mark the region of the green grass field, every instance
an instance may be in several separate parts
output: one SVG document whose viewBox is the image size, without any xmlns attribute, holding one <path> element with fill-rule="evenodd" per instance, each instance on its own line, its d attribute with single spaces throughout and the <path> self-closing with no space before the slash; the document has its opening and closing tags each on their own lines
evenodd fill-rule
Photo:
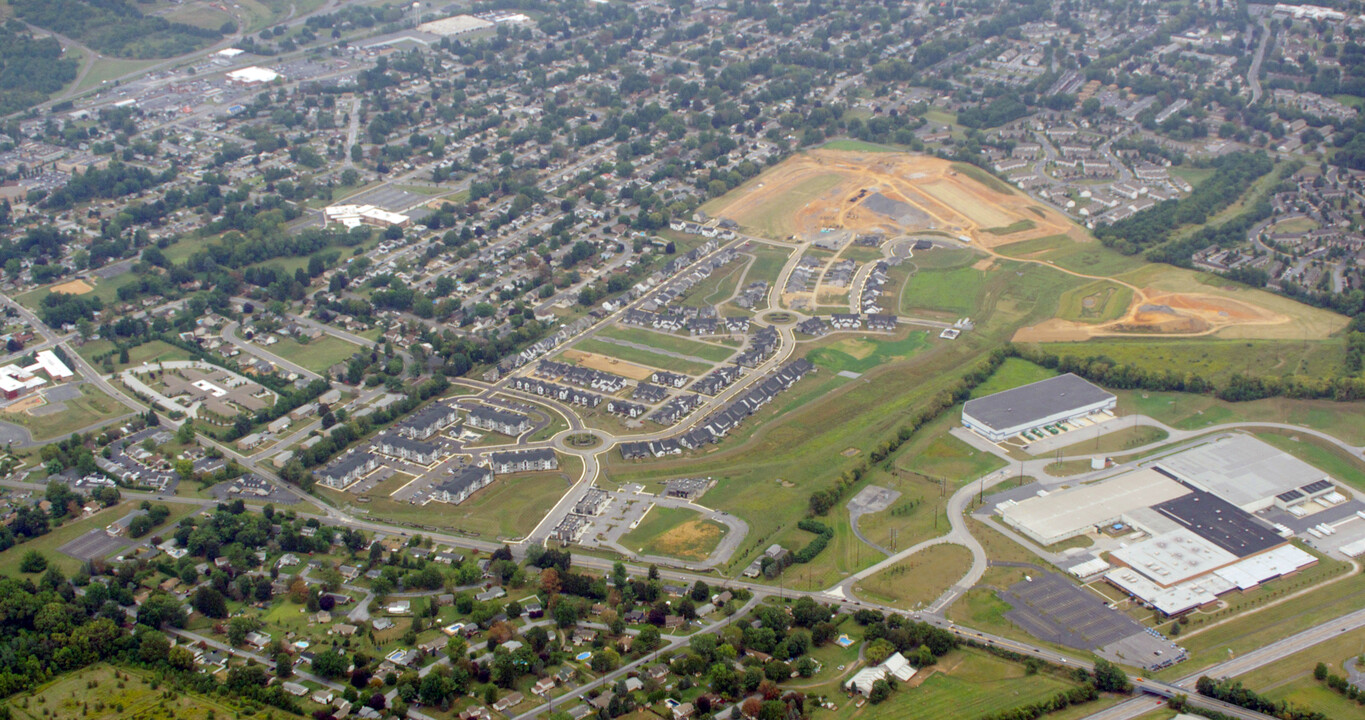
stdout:
<svg viewBox="0 0 1365 720">
<path fill-rule="evenodd" d="M 1284 422 L 1323 431 L 1356 446 L 1365 443 L 1365 405 L 1358 403 L 1343 403 L 1324 400 L 1299 400 L 1280 397 L 1241 403 L 1224 402 L 1207 395 L 1137 391 L 1118 391 L 1119 407 L 1125 413 L 1135 412 L 1148 415 L 1179 429 L 1196 430 L 1216 425 L 1235 422 Z"/>
<path fill-rule="evenodd" d="M 1162 338 L 1158 343 L 1149 338 L 1092 340 L 1080 343 L 1046 343 L 1041 347 L 1060 356 L 1085 357 L 1104 356 L 1119 364 L 1131 365 L 1152 371 L 1174 369 L 1220 383 L 1237 374 L 1265 377 L 1296 375 L 1315 377 L 1331 377 L 1339 374 L 1345 360 L 1344 340 L 1335 338 L 1326 340 L 1302 341 L 1191 339 Z"/>
<path fill-rule="evenodd" d="M 694 561 L 705 560 L 716 547 L 726 532 L 725 527 L 713 521 L 702 519 L 700 513 L 688 509 L 667 507 L 655 505 L 637 527 L 622 536 L 620 544 L 629 549 L 648 555 L 656 555 Z"/>
<path fill-rule="evenodd" d="M 600 336 L 648 346 L 713 362 L 723 362 L 734 354 L 734 349 L 695 340 L 672 334 L 659 332 L 643 328 L 618 325 L 611 325 L 595 333 Z"/>
<path fill-rule="evenodd" d="M 969 267 L 947 270 L 920 270 L 909 277 L 901 294 L 901 312 L 908 314 L 918 310 L 942 311 L 969 317 L 978 306 L 985 279 L 985 272 Z"/>
<path fill-rule="evenodd" d="M 1081 243 L 1065 235 L 1054 235 L 1005 245 L 997 248 L 1001 254 L 1013 257 L 1046 261 L 1066 269 L 1086 274 L 1105 276 L 1112 276 L 1137 269 L 1146 264 L 1140 257 L 1123 255 L 1096 242 Z"/>
<path fill-rule="evenodd" d="M 702 307 L 718 305 L 728 300 L 735 292 L 741 279 L 744 275 L 747 262 L 741 259 L 715 269 L 708 277 L 695 285 L 679 298 L 679 302 L 686 307 Z"/>
<path fill-rule="evenodd" d="M 81 383 L 79 387 L 81 396 L 73 400 L 63 401 L 64 409 L 56 413 L 45 415 L 31 415 L 24 412 L 0 414 L 0 421 L 11 423 L 28 429 L 36 442 L 62 438 L 91 426 L 118 418 L 131 412 L 128 408 L 101 390 L 88 383 Z"/>
<path fill-rule="evenodd" d="M 149 363 L 174 360 L 191 360 L 191 356 L 187 351 L 159 340 L 154 340 L 129 349 L 129 363 L 119 363 L 117 353 L 112 358 L 116 371 Z M 93 340 L 81 345 L 77 351 L 86 361 L 99 367 L 94 358 L 115 350 L 114 344 L 106 340 Z"/>
<path fill-rule="evenodd" d="M 970 164 L 961 162 L 956 162 L 951 164 L 951 168 L 999 193 L 1009 195 L 1017 193 L 1018 191 L 986 170 Z"/>
<path fill-rule="evenodd" d="M 1056 376 L 1056 372 L 1019 358 L 1007 358 L 995 372 L 987 380 L 976 387 L 970 395 L 974 398 L 982 397 Z"/>
<path fill-rule="evenodd" d="M 1040 674 L 1028 676 L 1021 666 L 973 649 L 961 649 L 944 656 L 932 669 L 925 669 L 931 675 L 915 688 L 903 687 L 884 703 L 856 708 L 853 702 L 839 698 L 839 710 L 828 715 L 841 720 L 856 718 L 862 720 L 941 720 L 945 718 L 975 718 L 1045 699 L 1069 687 L 1067 683 L 1050 675 Z M 1093 711 L 1095 707 L 1084 708 Z"/>
<path fill-rule="evenodd" d="M 712 365 L 682 359 L 589 338 L 574 344 L 573 348 L 585 352 L 590 352 L 657 369 L 666 370 L 697 376 L 710 372 Z"/>
<path fill-rule="evenodd" d="M 901 453 L 896 460 L 896 467 L 929 477 L 942 478 L 960 483 L 978 478 L 1007 465 L 1004 460 L 993 454 L 975 448 L 947 433 L 932 437 L 922 448 L 915 448 L 911 451 Z M 947 414 L 952 418 L 959 417 L 961 412 Z"/>
<path fill-rule="evenodd" d="M 901 152 L 900 149 L 886 145 L 877 144 L 859 140 L 849 139 L 840 139 L 829 141 L 820 147 L 827 149 L 841 151 L 864 152 Z"/>
<path fill-rule="evenodd" d="M 178 691 L 167 693 L 154 678 L 143 677 L 141 671 L 122 668 L 116 670 L 127 679 L 114 678 L 115 668 L 105 664 L 98 664 L 60 676 L 33 691 L 11 696 L 8 706 L 17 720 L 48 720 L 60 717 L 80 717 L 89 720 L 209 720 L 240 715 L 239 709 L 220 700 Z"/>
<path fill-rule="evenodd" d="M 1131 289 L 1110 281 L 1096 281 L 1089 284 L 1064 293 L 1060 301 L 1058 317 L 1065 320 L 1098 324 L 1120 319 L 1132 303 L 1133 293 Z"/>
<path fill-rule="evenodd" d="M 985 229 L 984 232 L 999 236 L 1004 236 L 1032 229 L 1037 226 L 1032 220 L 1025 218 L 1005 226 Z"/>
<path fill-rule="evenodd" d="M 963 546 L 951 544 L 929 546 L 890 567 L 862 580 L 855 585 L 854 590 L 860 597 L 904 609 L 913 609 L 929 605 L 961 578 L 971 564 L 971 552 Z"/>
<path fill-rule="evenodd" d="M 331 335 L 324 334 L 303 344 L 293 337 L 282 337 L 280 341 L 266 349 L 270 352 L 315 372 L 322 373 L 335 364 L 347 360 L 363 348 Z"/>
<path fill-rule="evenodd" d="M 462 532 L 486 539 L 503 538 L 507 539 L 520 538 L 529 533 L 569 488 L 571 479 L 576 480 L 581 472 L 581 461 L 575 457 L 561 456 L 561 466 L 558 472 L 531 473 L 497 476 L 492 483 L 458 506 L 432 502 L 424 506 L 394 501 L 383 495 L 369 494 L 370 502 L 355 503 L 355 495 L 329 490 L 322 490 L 338 506 L 400 524 Z"/>
<path fill-rule="evenodd" d="M 1101 453 L 1117 453 L 1166 439 L 1169 435 L 1166 431 L 1148 426 L 1128 426 L 1119 428 L 1091 440 L 1085 440 L 1063 448 L 1059 451 L 1062 456 Z"/>
<path fill-rule="evenodd" d="M 829 345 L 816 348 L 807 353 L 807 358 L 818 366 L 836 373 L 845 371 L 862 373 L 884 364 L 906 359 L 923 349 L 928 343 L 928 332 L 914 331 L 904 339 L 893 341 L 882 341 L 864 337 L 842 338 Z"/>
<path fill-rule="evenodd" d="M 129 500 L 98 512 L 87 518 L 71 520 L 45 534 L 14 546 L 0 553 L 0 574 L 19 576 L 18 566 L 23 555 L 35 549 L 45 556 L 51 566 L 56 566 L 69 576 L 83 567 L 84 562 L 58 552 L 58 548 L 92 530 L 101 530 L 133 511 L 139 504 Z M 197 504 L 165 503 L 171 512 L 166 522 L 160 528 L 172 527 L 181 519 L 200 509 Z M 151 534 L 157 534 L 159 530 L 154 530 Z"/>
</svg>

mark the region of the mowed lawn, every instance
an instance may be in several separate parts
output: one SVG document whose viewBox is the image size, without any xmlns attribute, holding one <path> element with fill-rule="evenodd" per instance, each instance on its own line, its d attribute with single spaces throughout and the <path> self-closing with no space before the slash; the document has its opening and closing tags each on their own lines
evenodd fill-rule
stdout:
<svg viewBox="0 0 1365 720">
<path fill-rule="evenodd" d="M 36 442 L 66 437 L 78 431 L 122 416 L 131 412 L 127 407 L 89 383 L 80 383 L 80 398 L 62 401 L 63 411 L 45 415 L 32 415 L 22 412 L 0 414 L 0 420 L 27 428 Z M 41 412 L 46 406 L 35 408 Z"/>
<path fill-rule="evenodd" d="M 323 373 L 331 366 L 347 360 L 357 352 L 361 351 L 362 347 L 330 335 L 325 334 L 304 344 L 293 338 L 283 338 L 277 343 L 264 349 L 314 372 Z"/>
<path fill-rule="evenodd" d="M 1056 372 L 1023 359 L 1010 357 L 1006 359 L 996 371 L 987 380 L 976 387 L 971 394 L 973 398 L 983 397 L 996 393 L 1056 376 Z"/>
<path fill-rule="evenodd" d="M 667 333 L 658 332 L 643 328 L 615 325 L 611 325 L 599 331 L 597 335 L 604 337 L 648 346 L 713 362 L 723 362 L 735 353 L 734 349 L 698 341 Z"/>
<path fill-rule="evenodd" d="M 574 344 L 573 349 L 616 358 L 623 361 L 663 370 L 667 370 L 695 376 L 703 375 L 712 369 L 711 365 L 683 359 L 631 347 L 615 344 L 593 338 L 589 338 Z"/>
<path fill-rule="evenodd" d="M 102 510 L 87 518 L 70 520 L 46 534 L 16 545 L 0 553 L 0 575 L 20 576 L 18 568 L 21 559 L 29 550 L 37 550 L 47 558 L 50 566 L 54 565 L 69 575 L 80 569 L 85 563 L 59 552 L 58 548 L 92 530 L 101 530 L 135 510 L 139 503 L 130 500 Z M 158 534 L 166 528 L 172 527 L 182 518 L 200 509 L 198 505 L 177 503 L 164 503 L 172 511 L 166 522 L 148 535 Z M 126 544 L 131 544 L 136 539 L 130 539 Z"/>
<path fill-rule="evenodd" d="M 902 313 L 910 313 L 917 310 L 946 311 L 962 316 L 971 316 L 978 305 L 978 298 L 983 287 L 985 272 L 969 267 L 962 268 L 921 270 L 911 275 L 907 281 L 901 296 L 900 308 Z"/>
<path fill-rule="evenodd" d="M 705 560 L 716 547 L 725 533 L 725 526 L 702 518 L 698 512 L 682 508 L 665 507 L 655 505 L 636 528 L 622 536 L 620 544 L 629 549 L 648 555 L 657 555 L 695 561 Z"/>
<path fill-rule="evenodd" d="M 881 571 L 858 582 L 853 589 L 860 597 L 905 609 L 928 606 L 962 577 L 971 566 L 971 552 L 964 546 L 952 544 L 941 544 L 928 547 Z"/>
<path fill-rule="evenodd" d="M 96 357 L 114 352 L 111 358 L 116 371 L 149 363 L 177 360 L 188 360 L 193 359 L 188 351 L 160 340 L 153 340 L 128 349 L 129 362 L 125 363 L 118 362 L 119 356 L 113 343 L 106 340 L 92 340 L 80 346 L 78 352 L 85 360 L 98 368 L 100 364 L 95 361 Z"/>
<path fill-rule="evenodd" d="M 340 507 L 366 511 L 373 517 L 414 527 L 458 531 L 485 539 L 510 539 L 521 538 L 531 531 L 567 491 L 581 472 L 581 461 L 575 457 L 561 456 L 561 469 L 556 472 L 523 473 L 497 476 L 491 484 L 457 506 L 435 502 L 422 505 L 395 501 L 384 495 L 369 494 L 370 502 L 356 503 L 354 494 L 323 488 L 323 492 Z"/>
<path fill-rule="evenodd" d="M 813 349 L 805 357 L 818 366 L 836 372 L 866 372 L 882 364 L 906 359 L 922 349 L 928 344 L 928 332 L 916 331 L 899 340 L 879 340 L 863 336 L 839 339 L 831 344 Z"/>
<path fill-rule="evenodd" d="M 965 648 L 951 652 L 939 659 L 938 664 L 921 672 L 931 673 L 918 687 L 902 687 L 883 703 L 856 708 L 853 702 L 838 697 L 839 710 L 831 716 L 839 719 L 854 718 L 861 720 L 943 720 L 949 718 L 975 718 L 1043 700 L 1072 686 L 1068 683 L 1047 674 L 1026 675 L 1022 666 L 973 649 Z"/>
</svg>

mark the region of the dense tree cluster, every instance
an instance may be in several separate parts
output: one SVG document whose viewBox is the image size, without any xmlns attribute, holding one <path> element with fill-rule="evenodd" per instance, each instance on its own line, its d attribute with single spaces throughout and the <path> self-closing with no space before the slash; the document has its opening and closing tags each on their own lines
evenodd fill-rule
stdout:
<svg viewBox="0 0 1365 720">
<path fill-rule="evenodd" d="M 1243 686 L 1241 682 L 1230 679 L 1214 679 L 1201 675 L 1196 684 L 1196 689 L 1199 694 L 1283 720 L 1327 720 L 1327 714 L 1290 704 L 1286 701 L 1275 701 L 1265 697 Z"/>
<path fill-rule="evenodd" d="M 15 20 L 9 20 L 0 30 L 0 116 L 26 109 L 41 102 L 76 78 L 77 64 L 75 60 L 63 57 L 60 43 L 53 36 L 36 40 L 28 29 Z"/>
<path fill-rule="evenodd" d="M 236 31 L 235 23 L 227 20 L 219 29 L 205 29 L 182 23 L 173 23 L 159 16 L 145 15 L 127 0 L 12 0 L 11 5 L 18 16 L 25 21 L 77 40 L 103 54 L 133 58 L 167 58 L 191 52 L 220 39 L 224 34 Z"/>
</svg>

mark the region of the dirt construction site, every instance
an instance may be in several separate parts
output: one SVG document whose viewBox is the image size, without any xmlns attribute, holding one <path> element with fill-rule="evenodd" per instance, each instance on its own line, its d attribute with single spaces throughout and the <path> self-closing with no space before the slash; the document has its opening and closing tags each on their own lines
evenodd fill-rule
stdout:
<svg viewBox="0 0 1365 720">
<path fill-rule="evenodd" d="M 706 209 L 711 214 L 733 220 L 749 231 L 776 239 L 813 240 L 828 232 L 879 233 L 892 237 L 933 231 L 955 238 L 965 237 L 978 246 L 990 247 L 1053 235 L 1068 235 L 1080 242 L 1089 241 L 1086 235 L 1060 213 L 1008 188 L 993 189 L 955 168 L 953 163 L 939 158 L 913 154 L 819 149 L 796 155 L 769 170 Z"/>
</svg>

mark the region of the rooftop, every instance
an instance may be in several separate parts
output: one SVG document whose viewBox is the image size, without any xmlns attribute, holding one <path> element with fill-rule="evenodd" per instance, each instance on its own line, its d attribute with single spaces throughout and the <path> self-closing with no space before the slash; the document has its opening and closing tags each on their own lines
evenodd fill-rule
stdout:
<svg viewBox="0 0 1365 720">
<path fill-rule="evenodd" d="M 1115 400 L 1114 395 L 1075 375 L 1069 373 L 980 398 L 969 400 L 964 406 L 962 413 L 996 430 L 1034 425 L 1048 418 L 1097 403 Z"/>
</svg>

